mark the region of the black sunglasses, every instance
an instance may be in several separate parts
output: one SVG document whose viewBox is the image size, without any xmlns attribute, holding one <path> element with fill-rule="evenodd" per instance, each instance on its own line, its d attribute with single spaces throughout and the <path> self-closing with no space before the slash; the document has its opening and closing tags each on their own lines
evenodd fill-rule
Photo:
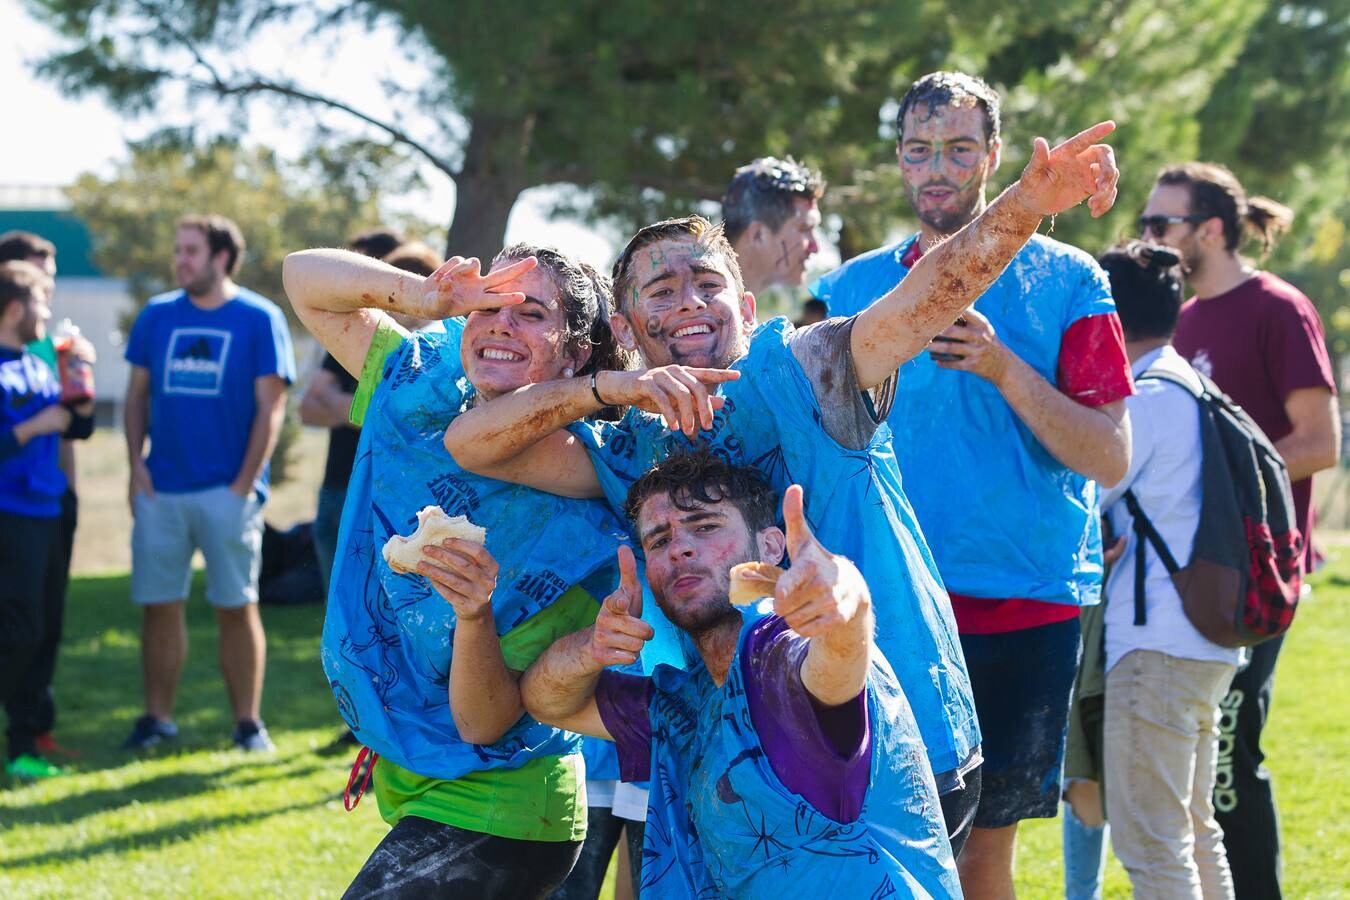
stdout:
<svg viewBox="0 0 1350 900">
<path fill-rule="evenodd" d="M 1192 214 L 1190 215 L 1162 215 L 1140 216 L 1137 221 L 1140 233 L 1147 233 L 1150 229 L 1155 233 L 1161 235 L 1169 225 L 1183 223 L 1196 223 L 1204 221 L 1212 216 Z"/>
</svg>

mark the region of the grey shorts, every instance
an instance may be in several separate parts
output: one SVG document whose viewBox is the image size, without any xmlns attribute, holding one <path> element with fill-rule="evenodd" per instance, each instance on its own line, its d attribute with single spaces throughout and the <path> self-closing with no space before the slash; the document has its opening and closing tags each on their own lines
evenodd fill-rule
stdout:
<svg viewBox="0 0 1350 900">
<path fill-rule="evenodd" d="M 261 505 L 255 495 L 243 500 L 224 486 L 195 492 L 173 493 L 157 492 L 152 498 L 139 493 L 133 500 L 131 597 L 134 602 L 144 606 L 186 599 L 191 583 L 193 551 L 200 549 L 206 561 L 207 601 L 217 608 L 235 608 L 257 602 L 263 523 Z"/>
</svg>

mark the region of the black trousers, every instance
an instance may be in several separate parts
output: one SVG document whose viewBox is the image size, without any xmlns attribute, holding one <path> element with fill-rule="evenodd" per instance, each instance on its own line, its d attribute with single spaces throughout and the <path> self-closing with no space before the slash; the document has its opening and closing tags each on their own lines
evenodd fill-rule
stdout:
<svg viewBox="0 0 1350 900">
<path fill-rule="evenodd" d="M 588 832 L 581 853 L 570 874 L 561 886 L 551 894 L 549 900 L 597 900 L 610 860 L 625 829 L 629 856 L 630 869 L 627 873 L 620 871 L 615 876 L 619 878 L 630 877 L 634 897 L 641 895 L 641 870 L 644 823 L 627 820 L 614 815 L 611 809 L 606 807 L 590 807 L 588 811 Z"/>
<path fill-rule="evenodd" d="M 506 839 L 410 816 L 399 821 L 373 852 L 344 895 L 347 900 L 366 898 L 472 898 L 484 900 L 542 900 L 566 878 L 580 851 L 582 842 L 550 842 Z"/>
<path fill-rule="evenodd" d="M 61 518 L 42 519 L 0 512 L 0 697 L 7 711 L 8 759 L 36 751 L 35 738 L 44 731 L 41 692 L 50 686 L 50 671 L 42 678 L 46 663 L 45 650 L 50 646 L 50 663 L 54 669 L 55 647 L 51 638 L 53 631 L 58 644 L 64 608 L 65 566 L 60 553 Z"/>
<path fill-rule="evenodd" d="M 972 830 L 981 795 L 982 785 L 982 764 L 966 774 L 964 786 L 944 794 L 939 798 L 954 858 L 959 856 Z"/>
<path fill-rule="evenodd" d="M 1260 741 L 1271 703 L 1276 665 L 1284 636 L 1253 647 L 1251 663 L 1236 675 L 1222 704 L 1214 802 L 1217 819 L 1224 832 L 1224 843 L 1234 883 L 1236 900 L 1278 900 L 1281 896 L 1280 827 L 1270 772 L 1266 769 Z"/>
</svg>

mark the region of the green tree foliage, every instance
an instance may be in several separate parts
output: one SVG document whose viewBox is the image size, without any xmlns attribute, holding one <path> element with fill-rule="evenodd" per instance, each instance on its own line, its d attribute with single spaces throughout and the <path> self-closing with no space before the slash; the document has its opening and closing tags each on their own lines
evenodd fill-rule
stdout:
<svg viewBox="0 0 1350 900">
<path fill-rule="evenodd" d="M 1055 222 L 1055 235 L 1094 251 L 1130 232 L 1157 168 L 1170 161 L 1205 157 L 1232 165 L 1244 181 L 1298 209 L 1300 224 L 1271 265 L 1296 273 L 1310 247 L 1346 193 L 1347 52 L 1350 0 L 1055 0 L 923 0 L 859 3 L 842 0 L 687 0 L 675 8 L 637 0 L 580 0 L 565 4 L 471 0 L 451 8 L 407 0 L 361 0 L 340 5 L 259 0 L 26 0 L 29 7 L 69 42 L 40 69 L 70 91 L 99 91 L 126 110 L 150 110 L 170 85 L 187 86 L 190 95 L 241 101 L 260 96 L 344 115 L 390 146 L 402 147 L 455 181 L 458 199 L 447 242 L 457 252 L 486 257 L 500 245 L 509 211 L 522 190 L 539 185 L 567 185 L 559 206 L 630 229 L 657 216 L 713 206 L 734 167 L 758 155 L 790 153 L 823 169 L 832 186 L 826 201 L 845 257 L 877 245 L 909 219 L 894 159 L 893 106 L 914 78 L 941 67 L 983 73 L 1005 96 L 1003 182 L 1019 172 L 1035 134 L 1058 139 L 1109 115 L 1121 124 L 1114 141 L 1124 176 L 1118 209 L 1100 221 L 1076 211 Z M 359 109 L 284 67 L 264 71 L 254 43 L 280 29 L 308 43 L 329 41 L 342 62 L 342 28 L 393 27 L 402 53 L 426 76 L 421 82 L 386 86 L 386 110 Z"/>
<path fill-rule="evenodd" d="M 127 280 L 130 293 L 141 302 L 154 293 L 173 287 L 172 254 L 176 221 L 187 213 L 218 213 L 233 219 L 241 228 L 248 249 L 236 280 L 286 307 L 281 280 L 281 259 L 299 246 L 341 246 L 352 233 L 374 227 L 383 221 L 380 181 L 397 162 L 386 148 L 367 144 L 351 145 L 316 153 L 294 164 L 283 161 L 268 149 L 246 148 L 228 138 L 196 143 L 190 134 L 166 132 L 131 146 L 128 158 L 109 175 L 83 174 L 68 190 L 74 213 L 86 223 L 94 237 L 94 261 L 104 273 Z M 426 224 L 404 219 L 396 223 L 425 231 Z"/>
<path fill-rule="evenodd" d="M 128 280 L 128 290 L 139 306 L 151 295 L 174 286 L 172 260 L 176 221 L 185 214 L 213 212 L 228 216 L 239 225 L 248 247 L 236 281 L 274 300 L 290 315 L 280 279 L 283 256 L 298 247 L 343 245 L 350 235 L 386 222 L 413 234 L 425 234 L 429 226 L 403 216 L 390 223 L 382 216 L 381 180 L 400 168 L 396 154 L 381 146 L 354 143 L 318 152 L 297 163 L 285 163 L 269 150 L 243 148 L 235 141 L 220 139 L 199 143 L 182 133 L 164 133 L 131 147 L 129 158 L 107 177 L 86 173 L 68 191 L 74 214 L 86 224 L 94 238 L 93 260 L 104 273 Z M 273 460 L 273 480 L 283 481 L 297 425 L 289 415 Z"/>
</svg>

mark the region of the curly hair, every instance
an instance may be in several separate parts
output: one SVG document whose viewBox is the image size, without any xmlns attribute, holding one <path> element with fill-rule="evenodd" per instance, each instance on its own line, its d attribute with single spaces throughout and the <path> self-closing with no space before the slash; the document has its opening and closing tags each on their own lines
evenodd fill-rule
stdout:
<svg viewBox="0 0 1350 900">
<path fill-rule="evenodd" d="M 978 106 L 983 114 L 985 129 L 986 147 L 990 147 L 1000 134 L 1000 98 L 998 92 L 978 77 L 959 72 L 937 71 L 924 76 L 915 82 L 901 100 L 897 113 L 896 127 L 898 140 L 903 141 L 905 116 L 912 110 L 921 105 L 925 106 L 930 116 L 942 106 Z"/>
<path fill-rule="evenodd" d="M 775 525 L 777 520 L 777 496 L 763 474 L 753 467 L 732 464 L 705 446 L 694 450 L 673 455 L 658 463 L 631 486 L 624 507 L 627 516 L 635 527 L 643 504 L 654 495 L 666 494 L 678 509 L 689 511 L 699 506 L 726 501 L 732 503 L 741 513 L 751 534 Z"/>
</svg>

